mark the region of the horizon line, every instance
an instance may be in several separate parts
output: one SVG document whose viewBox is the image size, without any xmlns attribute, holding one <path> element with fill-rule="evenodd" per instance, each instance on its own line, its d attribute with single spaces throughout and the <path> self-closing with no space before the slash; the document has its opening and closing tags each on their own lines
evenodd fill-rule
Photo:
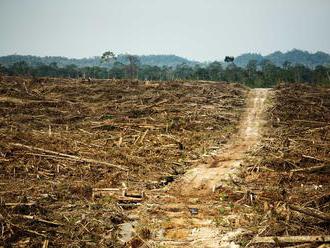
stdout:
<svg viewBox="0 0 330 248">
<path fill-rule="evenodd" d="M 310 54 L 324 53 L 328 55 L 330 55 L 330 53 L 324 51 L 318 50 L 314 52 L 309 50 L 305 50 L 297 48 L 293 48 L 285 51 L 281 50 L 276 50 L 270 53 L 266 54 L 264 54 L 256 52 L 244 52 L 237 56 L 233 56 L 236 58 L 245 55 L 252 54 L 256 55 L 260 55 L 264 57 L 279 52 L 283 54 L 297 50 L 297 51 L 306 52 Z M 85 59 L 92 59 L 96 58 L 101 57 L 101 55 L 97 55 L 86 57 L 73 57 L 62 55 L 38 55 L 28 54 L 20 53 L 22 54 L 17 53 L 14 53 L 10 54 L 0 55 L 0 57 L 13 56 L 15 55 L 20 56 L 31 56 L 43 58 L 48 57 L 58 57 L 70 59 L 78 59 L 76 60 Z M 130 53 L 124 52 L 126 53 L 120 53 L 116 54 L 116 56 L 121 55 L 132 55 L 141 57 L 142 56 L 174 56 L 182 58 L 188 60 L 192 62 L 206 63 L 212 61 L 220 61 L 218 60 L 198 60 L 175 54 L 160 54 L 162 53 L 156 54 L 136 54 Z M 230 56 L 232 55 L 227 55 Z"/>
</svg>

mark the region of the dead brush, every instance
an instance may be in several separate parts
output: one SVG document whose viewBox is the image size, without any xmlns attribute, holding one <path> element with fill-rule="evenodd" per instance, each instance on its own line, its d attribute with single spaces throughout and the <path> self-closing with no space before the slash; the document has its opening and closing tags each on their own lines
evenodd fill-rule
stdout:
<svg viewBox="0 0 330 248">
<path fill-rule="evenodd" d="M 269 109 L 268 114 L 270 127 L 264 135 L 266 137 L 259 148 L 253 155 L 263 159 L 256 161 L 250 161 L 249 169 L 245 173 L 245 186 L 256 194 L 255 208 L 254 215 L 258 223 L 254 238 L 250 237 L 251 243 L 261 243 L 260 248 L 272 243 L 281 246 L 286 244 L 297 243 L 303 246 L 312 247 L 315 241 L 319 246 L 329 238 L 329 222 L 330 208 L 328 196 L 330 192 L 330 176 L 329 172 L 330 142 L 328 131 L 330 120 L 330 92 L 329 88 L 318 87 L 295 84 L 278 86 L 274 91 L 273 105 Z M 256 222 L 251 222 L 250 228 L 255 228 Z M 244 201 L 248 203 L 249 197 L 245 195 Z"/>
<path fill-rule="evenodd" d="M 97 197 L 93 199 L 93 189 L 122 189 L 123 185 L 127 188 L 142 192 L 149 184 L 151 189 L 160 188 L 171 181 L 167 180 L 163 183 L 164 178 L 170 179 L 199 162 L 204 156 L 213 153 L 215 149 L 220 149 L 234 131 L 233 127 L 238 123 L 244 104 L 245 89 L 240 86 L 224 83 L 190 82 L 144 82 L 128 80 L 96 80 L 92 82 L 70 79 L 44 78 L 1 77 L 0 93 L 0 197 L 5 204 L 35 204 L 46 211 L 38 214 L 30 210 L 24 214 L 38 219 L 14 218 L 13 214 L 8 206 L 3 210 L 1 222 L 4 229 L 0 246 L 11 245 L 22 242 L 29 246 L 67 247 L 69 243 L 73 246 L 108 246 L 116 244 L 114 234 L 117 226 L 125 217 L 125 211 L 118 205 L 116 196 Z M 60 223 L 65 225 L 52 226 L 38 220 Z M 26 196 L 25 202 L 21 201 L 21 196 Z M 143 235 L 148 236 L 147 229 Z"/>
</svg>

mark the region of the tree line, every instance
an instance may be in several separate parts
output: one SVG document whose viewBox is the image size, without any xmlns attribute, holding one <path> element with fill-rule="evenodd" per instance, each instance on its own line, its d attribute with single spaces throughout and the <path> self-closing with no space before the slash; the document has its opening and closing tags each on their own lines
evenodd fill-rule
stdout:
<svg viewBox="0 0 330 248">
<path fill-rule="evenodd" d="M 73 64 L 63 67 L 59 67 L 56 63 L 46 64 L 41 64 L 37 66 L 30 66 L 24 61 L 17 62 L 9 66 L 5 67 L 0 64 L 0 73 L 7 75 L 21 75 L 35 77 L 58 77 L 71 78 L 122 79 L 159 80 L 204 80 L 234 82 L 239 82 L 251 87 L 270 87 L 281 82 L 287 82 L 294 83 L 299 82 L 325 84 L 330 84 L 330 67 L 319 65 L 312 69 L 300 64 L 292 64 L 286 61 L 281 67 L 274 64 L 269 60 L 263 60 L 259 62 L 256 60 L 250 60 L 245 68 L 239 67 L 234 62 L 230 61 L 225 65 L 217 61 L 204 65 L 189 65 L 184 63 L 174 67 L 164 66 L 153 66 L 141 64 L 138 57 L 133 55 L 127 55 L 127 63 L 117 62 L 113 53 L 105 53 L 101 56 L 101 61 L 104 66 L 95 66 L 79 67 Z M 112 63 L 111 69 L 106 67 L 107 63 Z"/>
</svg>

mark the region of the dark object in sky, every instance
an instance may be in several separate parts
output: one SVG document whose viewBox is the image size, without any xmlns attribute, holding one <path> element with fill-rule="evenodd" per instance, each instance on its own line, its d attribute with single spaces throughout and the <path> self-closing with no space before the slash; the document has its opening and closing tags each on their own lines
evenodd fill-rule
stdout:
<svg viewBox="0 0 330 248">
<path fill-rule="evenodd" d="M 234 61 L 234 57 L 228 56 L 226 56 L 224 60 L 226 62 L 233 62 Z"/>
</svg>

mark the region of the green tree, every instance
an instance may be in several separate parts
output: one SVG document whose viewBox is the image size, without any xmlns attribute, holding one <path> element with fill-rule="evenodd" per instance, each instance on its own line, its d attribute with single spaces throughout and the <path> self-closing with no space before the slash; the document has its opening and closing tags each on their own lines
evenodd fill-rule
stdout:
<svg viewBox="0 0 330 248">
<path fill-rule="evenodd" d="M 0 75 L 5 74 L 9 73 L 8 72 L 7 68 L 5 67 L 1 64 L 0 65 Z"/>
<path fill-rule="evenodd" d="M 138 78 L 138 74 L 139 70 L 140 61 L 138 57 L 139 56 L 131 55 L 127 55 L 126 57 L 129 63 L 126 68 L 128 76 L 132 79 L 134 78 Z"/>
<path fill-rule="evenodd" d="M 279 77 L 280 73 L 279 74 L 280 68 L 275 65 L 269 60 L 264 60 L 260 62 L 263 78 L 263 82 L 262 86 L 265 87 L 269 87 L 274 85 L 280 81 Z"/>
<path fill-rule="evenodd" d="M 109 68 L 111 64 L 111 62 L 112 62 L 116 60 L 116 55 L 111 51 L 107 51 L 103 53 L 101 57 L 101 63 L 102 63 L 108 66 Z M 110 71 L 108 71 L 108 73 L 107 77 L 110 78 Z"/>
<path fill-rule="evenodd" d="M 31 71 L 31 69 L 27 63 L 28 62 L 22 61 L 14 63 L 11 67 L 10 70 L 13 73 L 11 74 L 18 75 L 29 75 Z"/>
<path fill-rule="evenodd" d="M 292 63 L 286 60 L 282 65 L 283 68 L 287 70 L 291 67 Z"/>
<path fill-rule="evenodd" d="M 109 76 L 113 78 L 120 79 L 121 79 L 125 78 L 126 66 L 124 64 L 117 61 L 115 61 L 112 67 L 109 71 Z"/>
<path fill-rule="evenodd" d="M 184 63 L 182 63 L 175 68 L 174 73 L 174 77 L 177 79 L 193 79 L 193 76 L 194 72 L 193 68 Z"/>
<path fill-rule="evenodd" d="M 194 79 L 201 80 L 210 80 L 208 71 L 207 69 L 202 67 L 198 65 L 197 64 L 194 68 Z"/>
<path fill-rule="evenodd" d="M 224 80 L 228 82 L 243 82 L 243 69 L 237 66 L 233 63 L 230 63 L 226 68 L 224 75 Z"/>
<path fill-rule="evenodd" d="M 79 69 L 75 64 L 71 64 L 64 67 L 66 68 L 63 68 L 64 72 L 65 75 L 66 73 L 67 77 L 72 78 L 78 78 L 79 76 Z"/>
<path fill-rule="evenodd" d="M 247 84 L 252 87 L 259 87 L 260 85 L 260 80 L 258 80 L 257 64 L 258 64 L 257 60 L 251 60 L 247 63 L 246 70 Z"/>
<path fill-rule="evenodd" d="M 291 69 L 293 69 L 294 77 L 296 83 L 309 82 L 311 82 L 312 77 L 310 71 L 310 69 L 301 64 L 297 64 Z"/>
<path fill-rule="evenodd" d="M 317 82 L 325 84 L 330 84 L 330 68 L 324 67 L 326 66 L 319 65 L 318 67 L 317 65 L 313 72 L 313 82 Z"/>
<path fill-rule="evenodd" d="M 217 61 L 210 63 L 207 68 L 210 80 L 216 81 L 221 80 L 223 72 L 223 68 L 221 63 Z"/>
<path fill-rule="evenodd" d="M 101 63 L 108 63 L 115 59 L 116 59 L 116 57 L 114 53 L 110 51 L 107 51 L 103 53 L 101 57 Z"/>
</svg>

